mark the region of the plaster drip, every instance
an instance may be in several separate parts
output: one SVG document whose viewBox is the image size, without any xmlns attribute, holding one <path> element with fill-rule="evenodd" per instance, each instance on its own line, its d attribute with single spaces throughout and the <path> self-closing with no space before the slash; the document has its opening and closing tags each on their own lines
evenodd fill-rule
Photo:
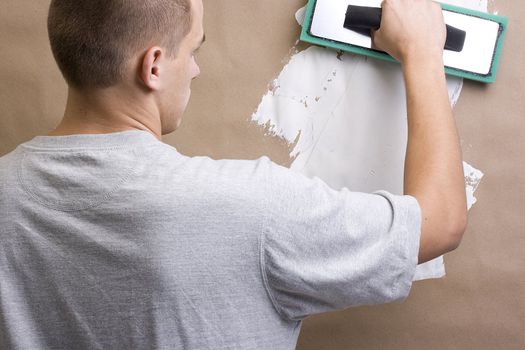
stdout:
<svg viewBox="0 0 525 350">
<path fill-rule="evenodd" d="M 317 176 L 336 190 L 345 187 L 354 191 L 367 192 L 386 190 L 396 194 L 403 194 L 403 177 L 407 135 L 407 124 L 406 99 L 402 73 L 399 64 L 379 61 L 365 57 L 312 46 L 298 53 L 294 46 L 290 51 L 291 57 L 277 78 L 269 84 L 269 88 L 252 117 L 253 121 L 268 128 L 268 134 L 282 138 L 290 144 L 296 143 L 290 154 L 294 161 L 291 168 L 310 177 Z M 418 266 L 415 280 L 444 277 L 445 273 L 443 257 Z M 469 208 L 476 202 L 474 194 L 484 174 L 465 162 L 464 167 Z M 463 85 L 462 78 L 448 77 L 447 82 L 451 106 L 457 104 Z M 487 11 L 487 0 L 448 0 L 449 4 Z M 305 8 L 301 8 L 295 16 L 300 25 L 304 20 Z"/>
</svg>

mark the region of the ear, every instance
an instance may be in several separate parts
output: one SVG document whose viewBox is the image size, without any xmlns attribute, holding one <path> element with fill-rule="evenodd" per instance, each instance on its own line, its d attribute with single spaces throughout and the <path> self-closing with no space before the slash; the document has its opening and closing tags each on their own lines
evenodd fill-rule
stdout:
<svg viewBox="0 0 525 350">
<path fill-rule="evenodd" d="M 142 81 L 146 87 L 152 90 L 158 90 L 160 87 L 160 78 L 162 62 L 165 54 L 162 48 L 158 47 L 153 47 L 148 50 L 143 58 L 141 70 L 140 77 Z"/>
</svg>

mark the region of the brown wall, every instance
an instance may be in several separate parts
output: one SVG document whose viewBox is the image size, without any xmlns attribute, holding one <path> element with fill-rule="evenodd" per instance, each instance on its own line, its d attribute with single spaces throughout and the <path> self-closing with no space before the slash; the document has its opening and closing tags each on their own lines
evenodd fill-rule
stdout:
<svg viewBox="0 0 525 350">
<path fill-rule="evenodd" d="M 471 212 L 469 229 L 461 247 L 446 258 L 448 276 L 443 279 L 416 283 L 408 300 L 402 304 L 358 308 L 309 318 L 304 324 L 297 349 L 525 349 L 525 230 L 522 222 L 525 160 L 525 96 L 523 84 L 525 80 L 525 41 L 522 34 L 525 30 L 525 2 L 499 0 L 496 6 L 499 13 L 510 17 L 509 31 L 497 83 L 489 87 L 467 82 L 455 112 L 463 142 L 465 159 L 486 174 L 476 195 L 479 201 Z M 199 54 L 202 76 L 194 83 L 192 100 L 182 128 L 164 139 L 187 155 L 207 155 L 217 158 L 255 158 L 264 154 L 281 164 L 290 164 L 289 147 L 282 141 L 264 135 L 264 130 L 248 122 L 270 81 L 277 76 L 298 36 L 298 29 L 294 17 L 295 10 L 304 4 L 304 0 L 242 0 L 205 0 L 207 42 Z M 4 0 L 0 2 L 0 155 L 6 154 L 20 143 L 51 130 L 60 120 L 66 96 L 65 85 L 53 61 L 48 44 L 45 24 L 48 1 Z"/>
</svg>

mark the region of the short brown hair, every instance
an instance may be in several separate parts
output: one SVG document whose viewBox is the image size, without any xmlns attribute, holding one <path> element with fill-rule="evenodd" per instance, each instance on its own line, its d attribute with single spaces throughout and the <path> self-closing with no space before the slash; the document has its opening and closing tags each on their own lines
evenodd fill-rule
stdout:
<svg viewBox="0 0 525 350">
<path fill-rule="evenodd" d="M 71 85 L 79 89 L 108 87 L 116 84 L 122 80 L 126 61 L 139 50 L 147 49 L 147 45 L 158 44 L 168 49 L 170 54 L 175 55 L 180 43 L 191 29 L 191 0 L 51 0 L 48 21 L 48 32 L 52 50 L 58 65 L 66 81 Z"/>
</svg>

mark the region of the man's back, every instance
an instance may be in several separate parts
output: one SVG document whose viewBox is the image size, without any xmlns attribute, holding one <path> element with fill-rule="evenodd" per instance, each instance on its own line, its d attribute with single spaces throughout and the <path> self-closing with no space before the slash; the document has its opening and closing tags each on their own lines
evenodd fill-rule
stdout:
<svg viewBox="0 0 525 350">
<path fill-rule="evenodd" d="M 197 349 L 221 347 L 221 339 L 237 348 L 260 348 L 263 343 L 282 347 L 292 340 L 283 333 L 294 328 L 295 324 L 281 321 L 266 295 L 259 266 L 258 239 L 264 202 L 255 198 L 261 195 L 249 181 L 258 181 L 242 173 L 247 167 L 236 168 L 237 178 L 247 181 L 237 183 L 238 188 L 227 188 L 232 183 L 215 174 L 208 159 L 193 160 L 180 156 L 146 132 L 131 132 L 92 138 L 77 142 L 84 150 L 47 153 L 42 149 L 19 148 L 23 155 L 14 154 L 0 162 L 0 199 L 1 221 L 0 271 L 2 311 L 1 334 L 8 337 L 1 340 L 2 348 L 39 349 L 109 348 L 114 349 L 190 348 Z M 251 195 L 254 201 L 245 201 Z M 93 146 L 100 149 L 88 151 Z"/>
<path fill-rule="evenodd" d="M 277 349 L 294 349 L 300 329 L 300 320 L 310 314 L 362 304 L 398 300 L 407 296 L 417 261 L 419 226 L 419 208 L 413 198 L 331 191 L 318 181 L 289 175 L 286 169 L 273 165 L 265 158 L 255 161 L 216 161 L 206 158 L 187 158 L 143 130 L 109 134 L 35 138 L 0 160 L 0 348 L 5 349 Z"/>
</svg>

